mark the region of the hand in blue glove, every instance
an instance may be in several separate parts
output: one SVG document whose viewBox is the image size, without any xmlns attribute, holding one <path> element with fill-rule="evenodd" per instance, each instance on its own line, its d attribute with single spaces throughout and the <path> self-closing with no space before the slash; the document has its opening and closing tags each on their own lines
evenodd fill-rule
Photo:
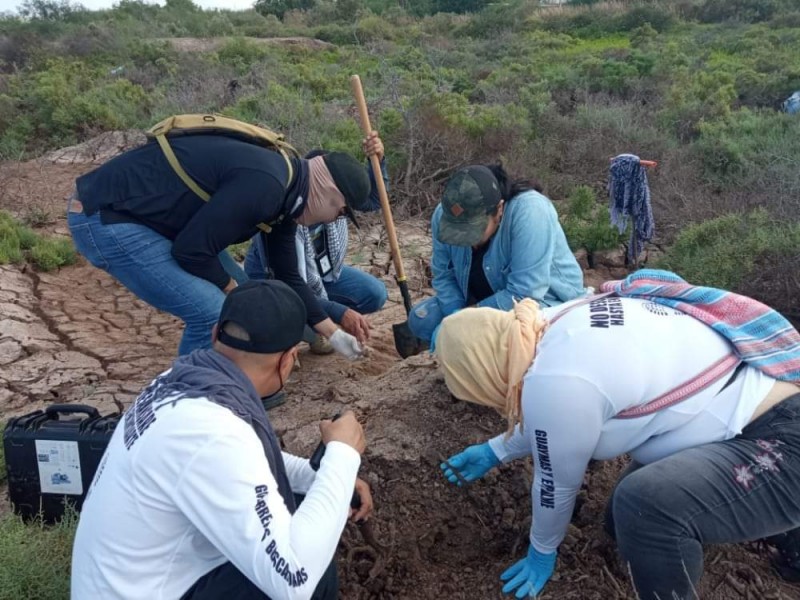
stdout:
<svg viewBox="0 0 800 600">
<path fill-rule="evenodd" d="M 440 466 L 446 478 L 452 483 L 459 485 L 477 480 L 483 476 L 491 469 L 499 464 L 499 460 L 487 442 L 482 444 L 470 446 L 460 453 L 453 456 Z"/>
<path fill-rule="evenodd" d="M 537 595 L 543 588 L 552 575 L 555 567 L 557 552 L 546 554 L 539 553 L 531 546 L 526 557 L 515 564 L 501 574 L 501 581 L 508 581 L 502 589 L 503 593 L 509 594 L 516 590 L 515 596 L 519 599 Z"/>
</svg>

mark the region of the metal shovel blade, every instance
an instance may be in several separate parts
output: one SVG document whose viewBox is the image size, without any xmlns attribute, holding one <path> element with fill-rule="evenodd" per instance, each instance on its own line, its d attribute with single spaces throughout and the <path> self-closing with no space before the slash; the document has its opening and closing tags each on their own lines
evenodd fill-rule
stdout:
<svg viewBox="0 0 800 600">
<path fill-rule="evenodd" d="M 428 348 L 428 344 L 415 336 L 410 329 L 407 321 L 402 323 L 392 325 L 395 347 L 399 355 L 404 359 L 422 352 Z"/>
</svg>

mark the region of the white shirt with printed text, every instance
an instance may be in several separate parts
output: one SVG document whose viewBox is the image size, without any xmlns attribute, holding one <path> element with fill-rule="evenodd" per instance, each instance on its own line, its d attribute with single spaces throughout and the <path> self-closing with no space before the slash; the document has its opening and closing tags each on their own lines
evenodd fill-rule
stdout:
<svg viewBox="0 0 800 600">
<path fill-rule="evenodd" d="M 82 509 L 73 551 L 72 600 L 118 599 L 177 600 L 203 575 L 229 561 L 271 598 L 309 598 L 332 559 L 346 521 L 360 461 L 359 452 L 341 442 L 331 442 L 316 474 L 305 459 L 282 453 L 293 492 L 307 494 L 292 516 L 283 501 L 259 440 L 252 428 L 229 410 L 202 398 L 185 398 L 175 403 L 161 402 L 145 429 L 126 436 L 126 419 L 132 418 L 129 410 L 116 428 Z"/>
<path fill-rule="evenodd" d="M 747 425 L 756 408 L 769 392 L 776 381 L 753 367 L 744 367 L 728 386 L 729 375 L 681 402 L 638 418 L 614 419 L 619 412 L 644 404 L 692 379 L 733 350 L 728 341 L 705 324 L 677 310 L 640 299 L 622 298 L 611 296 L 572 308 L 569 304 L 544 310 L 549 318 L 565 310 L 542 337 L 535 358 L 524 379 L 522 403 L 523 429 L 518 426 L 508 440 L 502 434 L 489 442 L 501 462 L 532 454 L 535 470 L 532 498 L 533 510 L 531 543 L 538 552 L 553 553 L 564 538 L 589 459 L 609 459 L 629 452 L 636 461 L 646 464 L 696 445 L 733 438 Z"/>
</svg>

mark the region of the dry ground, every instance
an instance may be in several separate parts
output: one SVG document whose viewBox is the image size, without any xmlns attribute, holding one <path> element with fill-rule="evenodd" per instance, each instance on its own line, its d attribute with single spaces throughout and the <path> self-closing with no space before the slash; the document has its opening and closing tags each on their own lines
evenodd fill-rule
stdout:
<svg viewBox="0 0 800 600">
<path fill-rule="evenodd" d="M 373 486 L 377 506 L 374 523 L 380 549 L 367 545 L 354 525 L 347 528 L 339 553 L 343 598 L 500 598 L 499 573 L 525 553 L 530 522 L 529 494 L 530 466 L 524 463 L 507 466 L 467 489 L 454 489 L 439 476 L 437 466 L 442 458 L 505 429 L 494 412 L 452 401 L 432 358 L 423 355 L 401 362 L 394 353 L 390 324 L 404 320 L 402 305 L 392 278 L 387 245 L 377 217 L 371 217 L 362 231 L 352 236 L 351 261 L 383 278 L 391 291 L 387 308 L 371 319 L 375 329 L 370 359 L 351 364 L 335 356 L 316 357 L 303 350 L 300 367 L 288 385 L 290 401 L 269 414 L 287 450 L 308 456 L 318 441 L 317 421 L 347 407 L 355 411 L 366 425 L 369 445 L 361 473 Z M 0 267 L 0 421 L 55 402 L 79 402 L 94 405 L 104 413 L 115 411 L 117 402 L 127 405 L 150 379 L 168 365 L 176 350 L 180 329 L 178 321 L 143 304 L 102 272 L 83 262 L 49 275 L 15 267 Z M 599 521 L 604 504 L 624 460 L 594 465 L 588 474 L 580 505 L 560 554 L 559 567 L 543 599 L 632 599 L 630 587 Z M 0 208 L 40 224 L 47 231 L 65 235 L 64 198 L 70 191 L 73 178 L 128 142 L 112 139 L 106 147 L 58 153 L 57 160 L 0 166 Z M 776 579 L 758 544 L 710 548 L 701 593 L 703 598 L 800 599 L 800 591 Z M 423 220 L 399 223 L 400 236 L 415 298 L 429 293 L 424 264 L 431 248 Z M 589 273 L 592 284 L 608 273 Z"/>
</svg>

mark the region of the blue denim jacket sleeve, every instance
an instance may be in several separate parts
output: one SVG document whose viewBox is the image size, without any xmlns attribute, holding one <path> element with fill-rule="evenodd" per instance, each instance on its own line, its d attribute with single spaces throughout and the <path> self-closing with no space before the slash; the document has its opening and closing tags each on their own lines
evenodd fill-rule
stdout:
<svg viewBox="0 0 800 600">
<path fill-rule="evenodd" d="M 438 230 L 442 212 L 440 204 L 433 213 L 431 224 L 432 240 L 433 248 L 431 265 L 433 276 L 432 286 L 440 303 L 443 312 L 446 316 L 466 306 L 466 299 L 458 284 L 449 246 L 437 240 Z"/>
<path fill-rule="evenodd" d="M 507 206 L 498 234 L 501 238 L 507 236 L 510 244 L 509 259 L 507 266 L 506 287 L 478 303 L 479 306 L 510 310 L 513 306 L 513 301 L 528 297 L 536 300 L 541 303 L 551 286 L 551 272 L 556 244 L 556 235 L 561 227 L 554 207 L 545 197 L 537 195 L 535 199 L 517 198 Z M 506 240 L 500 239 L 496 242 L 502 243 Z"/>
<path fill-rule="evenodd" d="M 370 161 L 368 161 L 366 166 L 370 181 L 371 189 L 369 198 L 370 204 L 370 210 L 375 211 L 380 210 L 380 199 L 376 181 L 373 172 Z M 384 157 L 380 163 L 381 173 L 387 192 L 389 191 L 389 179 Z"/>
</svg>

